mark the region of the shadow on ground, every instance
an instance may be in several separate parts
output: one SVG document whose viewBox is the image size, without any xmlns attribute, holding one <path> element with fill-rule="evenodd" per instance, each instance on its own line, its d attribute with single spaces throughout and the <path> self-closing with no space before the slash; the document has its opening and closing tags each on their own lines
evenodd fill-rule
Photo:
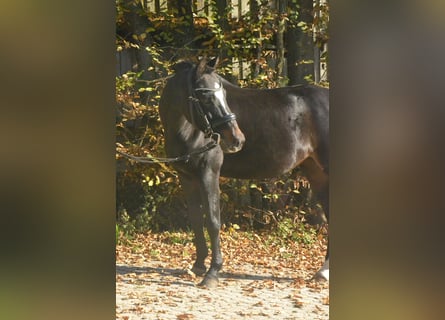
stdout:
<svg viewBox="0 0 445 320">
<path fill-rule="evenodd" d="M 163 268 L 155 267 L 145 267 L 122 265 L 116 265 L 116 273 L 119 275 L 124 275 L 133 273 L 138 274 L 151 274 L 156 273 L 165 276 L 171 276 L 179 278 L 183 275 L 187 274 L 191 271 L 184 269 Z M 245 273 L 221 272 L 219 277 L 222 279 L 234 280 L 263 281 L 270 280 L 274 281 L 287 282 L 292 282 L 296 280 L 295 278 L 287 277 L 279 277 L 271 275 L 261 275 Z"/>
</svg>

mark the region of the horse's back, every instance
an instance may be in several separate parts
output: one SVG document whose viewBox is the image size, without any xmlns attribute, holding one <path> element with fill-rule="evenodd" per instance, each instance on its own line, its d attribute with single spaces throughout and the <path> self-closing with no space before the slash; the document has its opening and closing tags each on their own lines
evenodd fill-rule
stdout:
<svg viewBox="0 0 445 320">
<path fill-rule="evenodd" d="M 238 123 L 246 138 L 246 142 L 242 150 L 234 154 L 226 154 L 220 175 L 238 178 L 264 178 L 275 177 L 292 169 L 316 151 L 320 147 L 324 150 L 323 154 L 328 155 L 329 127 L 329 89 L 311 85 L 302 85 L 269 90 L 251 90 L 237 89 L 233 90 L 227 89 L 227 96 L 230 107 L 237 116 Z"/>
</svg>

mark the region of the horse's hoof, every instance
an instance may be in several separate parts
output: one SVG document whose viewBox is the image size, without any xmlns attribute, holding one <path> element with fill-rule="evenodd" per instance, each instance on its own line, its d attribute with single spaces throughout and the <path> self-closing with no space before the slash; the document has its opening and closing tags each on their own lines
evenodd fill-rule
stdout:
<svg viewBox="0 0 445 320">
<path fill-rule="evenodd" d="M 313 276 L 313 280 L 320 282 L 329 281 L 329 269 L 320 270 Z"/>
<path fill-rule="evenodd" d="M 329 281 L 329 258 L 327 258 L 324 263 L 322 267 L 319 270 L 314 276 L 313 279 L 317 281 Z"/>
<path fill-rule="evenodd" d="M 197 285 L 200 287 L 211 289 L 213 289 L 217 287 L 219 282 L 218 278 L 215 276 L 210 275 L 206 275 L 202 282 Z"/>
<path fill-rule="evenodd" d="M 205 267 L 201 267 L 193 266 L 191 270 L 195 275 L 200 276 L 204 275 L 206 272 L 207 271 Z"/>
</svg>

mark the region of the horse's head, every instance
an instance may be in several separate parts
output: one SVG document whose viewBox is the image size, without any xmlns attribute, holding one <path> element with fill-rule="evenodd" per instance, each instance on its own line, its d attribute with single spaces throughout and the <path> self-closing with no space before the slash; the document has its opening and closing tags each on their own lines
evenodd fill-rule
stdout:
<svg viewBox="0 0 445 320">
<path fill-rule="evenodd" d="M 245 141 L 244 135 L 239 128 L 237 123 L 235 114 L 231 112 L 226 100 L 226 92 L 222 84 L 221 79 L 214 71 L 214 67 L 218 59 L 214 59 L 209 62 L 203 57 L 194 70 L 191 92 L 191 106 L 192 110 L 190 112 L 193 122 L 199 129 L 209 136 L 216 132 L 221 136 L 221 147 L 224 153 L 234 153 L 240 151 Z"/>
</svg>

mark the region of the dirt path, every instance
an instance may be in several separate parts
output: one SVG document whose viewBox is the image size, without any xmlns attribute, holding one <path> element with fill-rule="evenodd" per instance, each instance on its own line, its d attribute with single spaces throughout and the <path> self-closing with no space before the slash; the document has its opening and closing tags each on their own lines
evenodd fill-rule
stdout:
<svg viewBox="0 0 445 320">
<path fill-rule="evenodd" d="M 309 278 L 312 271 L 295 270 L 284 265 L 273 257 L 267 256 L 262 264 L 248 262 L 240 263 L 230 263 L 221 274 L 219 286 L 213 291 L 195 286 L 202 280 L 189 271 L 192 260 L 187 254 L 180 259 L 160 257 L 146 260 L 146 254 L 156 248 L 162 247 L 162 250 L 172 250 L 176 257 L 176 250 L 191 250 L 190 244 L 178 246 L 164 243 L 156 245 L 156 241 L 150 241 L 150 246 L 136 253 L 119 248 L 116 270 L 116 319 L 140 319 L 262 319 L 329 319 L 329 297 L 328 284 L 304 280 Z"/>
</svg>

